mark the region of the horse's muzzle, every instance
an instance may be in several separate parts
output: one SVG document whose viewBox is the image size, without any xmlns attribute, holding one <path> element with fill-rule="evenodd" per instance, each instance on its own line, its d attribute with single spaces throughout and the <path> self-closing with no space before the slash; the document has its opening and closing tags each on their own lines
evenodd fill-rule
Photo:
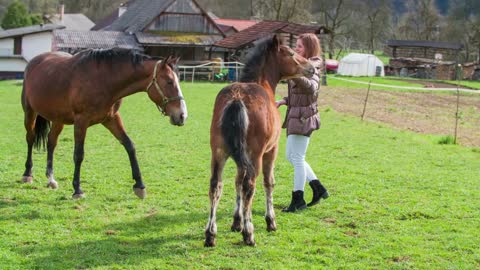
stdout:
<svg viewBox="0 0 480 270">
<path fill-rule="evenodd" d="M 313 77 L 313 76 L 315 73 L 315 69 L 314 67 L 310 65 L 310 66 L 304 69 L 303 74 L 304 76 L 309 78 Z"/>
<path fill-rule="evenodd" d="M 184 125 L 187 118 L 187 115 L 184 113 L 179 113 L 181 114 L 171 115 L 170 118 L 170 123 L 173 125 L 179 126 L 183 126 Z"/>
</svg>

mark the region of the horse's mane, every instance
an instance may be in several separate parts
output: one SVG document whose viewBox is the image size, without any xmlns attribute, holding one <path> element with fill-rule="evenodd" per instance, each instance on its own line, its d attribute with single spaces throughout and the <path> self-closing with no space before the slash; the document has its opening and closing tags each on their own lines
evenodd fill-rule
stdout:
<svg viewBox="0 0 480 270">
<path fill-rule="evenodd" d="M 96 61 L 97 63 L 101 63 L 105 62 L 111 64 L 118 64 L 128 62 L 135 66 L 142 63 L 147 59 L 151 59 L 151 57 L 140 52 L 136 50 L 119 48 L 115 48 L 111 49 L 90 49 L 84 50 L 78 53 L 80 63 L 83 63 L 91 61 Z"/>
<path fill-rule="evenodd" d="M 268 37 L 261 40 L 252 50 L 249 54 L 245 65 L 243 69 L 242 74 L 240 78 L 240 82 L 256 82 L 260 74 L 260 70 L 263 66 L 267 58 L 268 57 L 274 41 L 272 37 Z"/>
</svg>

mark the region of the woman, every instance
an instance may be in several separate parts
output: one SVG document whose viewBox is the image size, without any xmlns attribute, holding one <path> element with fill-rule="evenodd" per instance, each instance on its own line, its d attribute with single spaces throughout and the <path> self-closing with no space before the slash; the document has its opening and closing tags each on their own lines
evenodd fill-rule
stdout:
<svg viewBox="0 0 480 270">
<path fill-rule="evenodd" d="M 294 168 L 294 185 L 291 203 L 283 212 L 294 212 L 319 203 L 321 198 L 326 199 L 329 195 L 326 189 L 318 179 L 308 163 L 305 160 L 306 152 L 312 132 L 320 128 L 320 120 L 317 107 L 317 102 L 319 86 L 319 71 L 322 61 L 319 56 L 321 51 L 319 39 L 313 34 L 301 34 L 297 40 L 295 51 L 302 56 L 310 60 L 316 69 L 314 76 L 310 78 L 303 77 L 292 79 L 288 81 L 288 96 L 276 102 L 277 107 L 284 105 L 288 107 L 285 120 L 282 127 L 287 129 L 287 135 L 286 154 L 287 158 Z M 304 199 L 304 187 L 307 179 L 313 191 L 313 197 L 311 202 L 307 205 Z"/>
</svg>

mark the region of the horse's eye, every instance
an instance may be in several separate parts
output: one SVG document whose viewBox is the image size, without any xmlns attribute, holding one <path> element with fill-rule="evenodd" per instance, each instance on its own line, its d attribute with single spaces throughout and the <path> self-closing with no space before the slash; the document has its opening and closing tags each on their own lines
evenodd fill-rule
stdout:
<svg viewBox="0 0 480 270">
<path fill-rule="evenodd" d="M 173 85 L 173 80 L 169 80 L 168 79 L 167 84 L 172 85 Z"/>
</svg>

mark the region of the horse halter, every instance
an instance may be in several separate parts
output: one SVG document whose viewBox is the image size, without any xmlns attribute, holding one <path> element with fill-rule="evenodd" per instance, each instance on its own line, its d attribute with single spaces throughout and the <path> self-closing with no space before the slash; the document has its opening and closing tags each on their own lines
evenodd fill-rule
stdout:
<svg viewBox="0 0 480 270">
<path fill-rule="evenodd" d="M 161 89 L 157 81 L 157 73 L 158 67 L 162 62 L 162 60 L 158 60 L 160 61 L 157 61 L 154 67 L 153 76 L 152 80 L 149 84 L 146 89 L 146 92 L 148 92 L 152 85 L 156 87 L 155 88 L 160 95 L 162 99 L 162 103 L 161 106 L 157 104 L 156 106 L 162 114 L 166 116 L 166 107 L 170 102 L 178 100 L 184 100 L 183 96 L 179 96 L 167 98 L 166 96 Z"/>
</svg>

